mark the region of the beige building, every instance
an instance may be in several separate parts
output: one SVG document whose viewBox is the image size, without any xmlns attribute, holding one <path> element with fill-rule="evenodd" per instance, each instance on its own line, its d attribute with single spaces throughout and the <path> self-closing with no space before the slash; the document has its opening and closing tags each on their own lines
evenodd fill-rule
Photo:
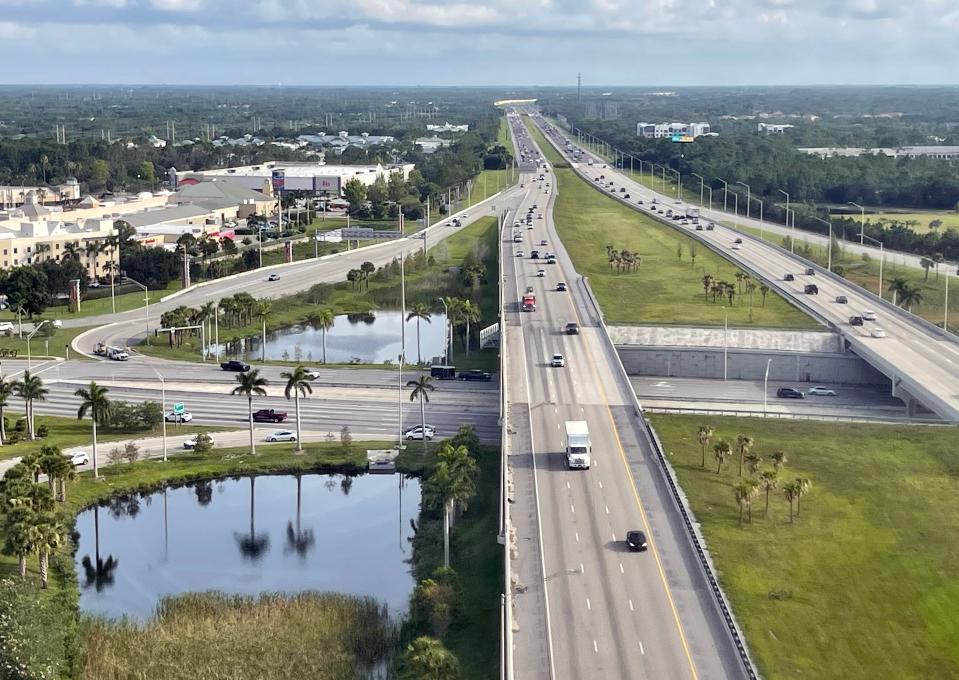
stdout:
<svg viewBox="0 0 959 680">
<path fill-rule="evenodd" d="M 106 240 L 116 233 L 112 219 L 89 219 L 73 222 L 45 220 L 23 222 L 16 230 L 5 227 L 0 228 L 0 263 L 4 269 L 33 264 L 48 260 L 60 261 L 63 255 L 72 251 L 78 253 L 80 262 L 85 266 L 90 277 L 105 275 L 104 266 L 111 260 L 112 254 Z M 92 244 L 97 244 L 97 248 L 89 248 Z"/>
<path fill-rule="evenodd" d="M 75 178 L 69 178 L 62 184 L 44 187 L 36 186 L 26 186 L 0 185 L 0 209 L 6 209 L 19 206 L 27 203 L 31 194 L 35 196 L 40 204 L 60 203 L 68 201 L 75 201 L 80 199 L 80 184 Z"/>
</svg>

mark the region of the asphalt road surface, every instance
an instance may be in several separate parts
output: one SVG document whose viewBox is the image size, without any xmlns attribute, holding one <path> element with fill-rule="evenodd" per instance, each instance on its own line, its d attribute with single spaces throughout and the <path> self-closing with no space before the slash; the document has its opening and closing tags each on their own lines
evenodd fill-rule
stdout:
<svg viewBox="0 0 959 680">
<path fill-rule="evenodd" d="M 514 495 L 511 516 L 517 525 L 518 555 L 513 566 L 517 581 L 511 593 L 519 629 L 514 636 L 516 678 L 628 678 L 632 679 L 737 678 L 743 673 L 654 459 L 639 431 L 627 385 L 614 373 L 615 359 L 583 286 L 556 234 L 550 214 L 554 194 L 544 186 L 553 177 L 550 170 L 542 182 L 525 181 L 529 191 L 518 213 L 523 217 L 534 202 L 545 219 L 533 219 L 534 229 L 522 228 L 523 244 L 513 244 L 509 225 L 502 243 L 506 284 L 506 324 L 511 402 L 511 465 L 514 471 Z M 586 471 L 566 470 L 564 422 L 568 420 L 587 420 L 592 442 L 592 468 Z M 650 541 L 649 552 L 627 553 L 624 534 L 631 529 L 643 529 Z M 527 256 L 533 245 L 558 254 L 558 265 L 546 265 Z M 520 312 L 518 300 L 528 285 L 538 298 L 536 312 Z M 553 352 L 565 355 L 566 368 L 548 366 Z M 573 320 L 581 325 L 580 335 L 565 335 L 563 327 Z M 569 283 L 569 293 L 555 290 L 559 281 Z M 520 246 L 527 252 L 525 259 L 514 256 Z"/>
<path fill-rule="evenodd" d="M 776 290 L 830 323 L 844 336 L 852 350 L 888 375 L 895 375 L 903 388 L 945 419 L 959 422 L 959 343 L 945 338 L 889 305 L 868 296 L 857 286 L 828 276 L 805 273 L 806 263 L 758 239 L 719 225 L 712 231 L 695 231 L 694 225 L 680 226 L 672 223 L 677 229 L 686 230 L 732 260 L 766 280 Z M 651 213 L 653 197 L 675 210 L 685 210 L 685 206 L 649 190 L 616 170 L 598 163 L 590 167 L 582 163 L 570 163 L 596 184 L 600 175 L 605 175 L 606 186 L 601 190 L 618 198 L 628 192 L 630 204 L 642 212 Z M 866 321 L 863 326 L 851 326 L 848 319 L 867 310 L 876 311 L 877 321 Z M 564 135 L 550 125 L 547 134 L 562 154 Z M 820 292 L 816 295 L 804 294 L 805 284 L 816 284 Z M 837 296 L 847 296 L 847 304 L 836 303 Z M 884 337 L 873 337 L 873 330 L 884 330 Z M 739 248 L 732 248 L 737 237 L 743 240 Z M 793 274 L 795 281 L 784 281 L 785 274 Z"/>
</svg>

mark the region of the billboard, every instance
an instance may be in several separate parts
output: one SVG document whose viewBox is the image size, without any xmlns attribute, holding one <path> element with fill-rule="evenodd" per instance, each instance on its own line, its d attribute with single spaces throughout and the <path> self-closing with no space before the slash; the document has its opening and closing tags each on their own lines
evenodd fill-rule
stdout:
<svg viewBox="0 0 959 680">
<path fill-rule="evenodd" d="M 695 137 L 688 135 L 673 135 L 671 139 L 672 142 L 686 143 L 690 143 L 694 141 Z"/>
<path fill-rule="evenodd" d="M 341 190 L 341 178 L 338 176 L 313 176 L 313 192 L 322 192 L 339 195 Z"/>
<path fill-rule="evenodd" d="M 274 169 L 271 174 L 271 178 L 273 190 L 278 193 L 285 189 L 285 171 L 281 169 Z"/>
</svg>

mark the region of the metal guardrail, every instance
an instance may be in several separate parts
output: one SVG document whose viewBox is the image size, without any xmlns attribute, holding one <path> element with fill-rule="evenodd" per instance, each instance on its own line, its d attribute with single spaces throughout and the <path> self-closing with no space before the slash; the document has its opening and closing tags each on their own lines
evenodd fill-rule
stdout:
<svg viewBox="0 0 959 680">
<path fill-rule="evenodd" d="M 509 400 L 507 372 L 509 364 L 509 350 L 507 337 L 504 259 L 502 251 L 502 245 L 509 222 L 509 210 L 503 215 L 498 242 L 500 253 L 498 260 L 499 286 L 499 319 L 500 381 L 501 468 L 500 481 L 500 512 L 499 533 L 503 546 L 504 575 L 503 592 L 501 598 L 501 659 L 500 674 L 501 680 L 513 680 L 513 616 L 511 560 L 510 550 L 511 532 L 509 497 Z"/>
<path fill-rule="evenodd" d="M 734 617 L 716 576 L 702 538 L 695 526 L 692 510 L 688 506 L 676 480 L 672 467 L 666 458 L 658 438 L 648 421 L 643 416 L 643 409 L 634 391 L 610 336 L 604 319 L 601 314 L 599 319 L 608 348 L 615 357 L 621 378 L 628 390 L 636 415 L 643 419 L 643 431 L 662 468 L 668 486 L 678 509 L 705 578 L 723 618 L 739 657 L 746 675 L 751 680 L 758 680 L 760 677 L 751 658 L 743 635 Z M 597 309 L 598 303 L 588 282 L 584 277 L 584 285 Z M 543 136 L 562 154 L 562 149 L 547 135 Z M 581 173 L 574 169 L 581 177 Z"/>
<path fill-rule="evenodd" d="M 812 414 L 802 414 L 745 410 L 734 410 L 719 408 L 713 409 L 698 407 L 663 407 L 646 405 L 643 410 L 647 413 L 680 414 L 690 415 L 751 417 L 801 420 L 814 420 L 830 422 L 861 422 L 874 423 L 939 425 L 951 427 L 956 427 L 953 423 L 944 422 L 940 419 L 910 418 L 906 417 L 900 418 L 884 416 Z"/>
</svg>

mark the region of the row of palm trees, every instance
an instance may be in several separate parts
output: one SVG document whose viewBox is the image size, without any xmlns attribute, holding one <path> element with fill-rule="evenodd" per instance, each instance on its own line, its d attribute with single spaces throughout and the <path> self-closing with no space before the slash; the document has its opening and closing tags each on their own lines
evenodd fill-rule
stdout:
<svg viewBox="0 0 959 680">
<path fill-rule="evenodd" d="M 607 244 L 606 249 L 608 262 L 611 270 L 615 267 L 617 272 L 630 272 L 634 271 L 640 267 L 642 259 L 639 251 L 631 251 L 626 249 L 618 250 Z"/>
<path fill-rule="evenodd" d="M 6 379 L 0 374 L 0 447 L 6 438 L 5 424 L 3 415 L 5 410 L 9 405 L 9 401 L 12 396 L 18 397 L 24 401 L 28 435 L 32 441 L 36 438 L 34 407 L 35 402 L 46 400 L 49 390 L 45 387 L 41 378 L 32 374 L 28 369 L 20 379 L 12 381 Z"/>
<path fill-rule="evenodd" d="M 923 297 L 923 293 L 919 286 L 904 276 L 899 275 L 893 278 L 887 290 L 893 294 L 893 305 L 897 304 L 911 312 L 913 306 L 921 304 Z"/>
<path fill-rule="evenodd" d="M 738 524 L 743 525 L 743 512 L 747 513 L 748 521 L 752 523 L 752 502 L 762 491 L 765 495 L 765 514 L 768 515 L 770 493 L 779 490 L 790 506 L 790 524 L 794 519 L 794 506 L 798 515 L 801 508 L 801 498 L 811 490 L 812 482 L 807 478 L 798 477 L 791 481 L 781 480 L 780 475 L 788 460 L 785 451 L 775 451 L 770 457 L 773 469 L 763 468 L 763 457 L 751 452 L 756 442 L 753 438 L 744 434 L 738 434 L 734 444 L 724 439 L 713 444 L 712 448 L 717 467 L 716 474 L 720 474 L 723 466 L 734 452 L 738 454 L 739 464 L 738 475 L 741 479 L 733 488 L 733 494 L 740 511 Z M 702 451 L 702 467 L 706 468 L 706 451 L 714 435 L 712 428 L 705 424 L 698 426 L 697 439 Z M 743 476 L 744 468 L 748 474 L 747 478 Z"/>
</svg>

